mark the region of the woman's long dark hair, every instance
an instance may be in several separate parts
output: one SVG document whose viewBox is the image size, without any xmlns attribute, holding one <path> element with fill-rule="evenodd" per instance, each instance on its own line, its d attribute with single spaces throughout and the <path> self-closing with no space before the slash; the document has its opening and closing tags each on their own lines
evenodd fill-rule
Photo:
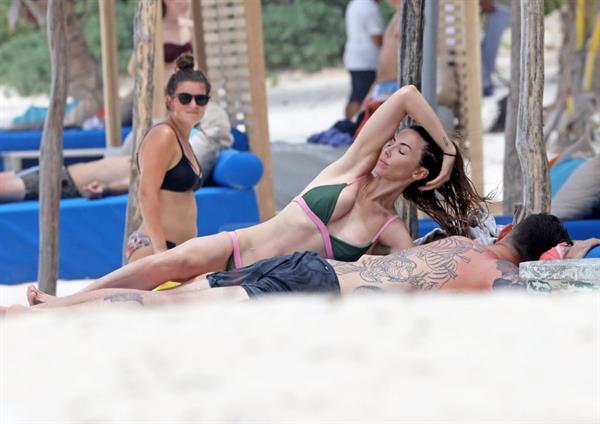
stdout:
<svg viewBox="0 0 600 424">
<path fill-rule="evenodd" d="M 420 165 L 428 169 L 429 173 L 427 177 L 408 186 L 403 193 L 405 199 L 415 204 L 418 208 L 436 221 L 448 235 L 457 235 L 468 236 L 467 231 L 472 221 L 480 218 L 485 202 L 489 199 L 478 194 L 471 181 L 465 174 L 464 162 L 460 151 L 456 145 L 456 157 L 449 181 L 434 190 L 422 191 L 418 189 L 439 175 L 443 159 L 443 152 L 427 131 L 422 126 L 414 125 L 408 128 L 417 132 L 426 143 Z"/>
</svg>

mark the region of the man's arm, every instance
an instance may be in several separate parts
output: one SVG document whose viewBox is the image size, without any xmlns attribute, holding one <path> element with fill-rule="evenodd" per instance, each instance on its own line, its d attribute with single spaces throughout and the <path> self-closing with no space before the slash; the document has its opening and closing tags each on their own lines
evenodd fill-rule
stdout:
<svg viewBox="0 0 600 424">
<path fill-rule="evenodd" d="M 115 181 L 107 185 L 104 185 L 97 181 L 94 181 L 86 185 L 81 188 L 81 195 L 88 199 L 98 199 L 104 197 L 121 194 L 127 192 L 129 187 L 129 176 L 128 176 L 120 180 Z"/>
<path fill-rule="evenodd" d="M 128 175 L 126 177 L 108 184 L 104 189 L 103 196 L 107 196 L 116 195 L 122 194 L 128 192 L 129 184 L 130 179 Z"/>
<path fill-rule="evenodd" d="M 379 46 L 383 45 L 382 44 L 383 38 L 382 34 L 377 34 L 375 35 L 371 35 L 371 38 L 374 43 Z"/>
</svg>

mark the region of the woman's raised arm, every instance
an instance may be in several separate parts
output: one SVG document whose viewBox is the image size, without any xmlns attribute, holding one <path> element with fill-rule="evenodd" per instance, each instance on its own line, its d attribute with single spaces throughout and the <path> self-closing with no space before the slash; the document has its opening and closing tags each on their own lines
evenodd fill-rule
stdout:
<svg viewBox="0 0 600 424">
<path fill-rule="evenodd" d="M 456 148 L 447 135 L 438 117 L 427 101 L 414 85 L 407 85 L 398 90 L 377 109 L 371 118 L 367 121 L 346 153 L 336 162 L 337 172 L 355 172 L 360 175 L 370 172 L 375 165 L 381 150 L 387 141 L 392 139 L 401 121 L 408 115 L 425 128 L 444 152 L 444 158 L 440 175 L 422 187 L 423 191 L 436 188 L 449 180 L 456 153 Z"/>
</svg>

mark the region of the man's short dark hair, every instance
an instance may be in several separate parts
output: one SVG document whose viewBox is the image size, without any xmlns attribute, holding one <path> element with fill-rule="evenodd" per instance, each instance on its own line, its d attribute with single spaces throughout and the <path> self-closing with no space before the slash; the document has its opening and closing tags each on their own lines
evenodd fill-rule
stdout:
<svg viewBox="0 0 600 424">
<path fill-rule="evenodd" d="M 556 216 L 544 213 L 530 215 L 517 225 L 510 234 L 511 244 L 517 251 L 520 257 L 521 261 L 527 261 L 538 260 L 543 253 L 562 242 L 573 244 L 568 232 Z"/>
</svg>

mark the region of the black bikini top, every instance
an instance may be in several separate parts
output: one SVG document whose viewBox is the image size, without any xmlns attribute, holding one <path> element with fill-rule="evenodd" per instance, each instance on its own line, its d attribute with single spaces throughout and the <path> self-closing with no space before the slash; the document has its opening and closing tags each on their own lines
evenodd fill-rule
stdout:
<svg viewBox="0 0 600 424">
<path fill-rule="evenodd" d="M 177 192 L 195 191 L 201 186 L 202 172 L 200 165 L 194 155 L 194 157 L 200 170 L 200 174 L 196 174 L 189 159 L 187 157 L 184 152 L 183 146 L 180 140 L 177 132 L 173 126 L 167 122 L 160 123 L 162 124 L 166 124 L 174 131 L 176 138 L 181 150 L 182 156 L 179 162 L 165 173 L 160 189 Z M 138 170 L 139 168 L 139 159 L 138 161 Z"/>
</svg>

